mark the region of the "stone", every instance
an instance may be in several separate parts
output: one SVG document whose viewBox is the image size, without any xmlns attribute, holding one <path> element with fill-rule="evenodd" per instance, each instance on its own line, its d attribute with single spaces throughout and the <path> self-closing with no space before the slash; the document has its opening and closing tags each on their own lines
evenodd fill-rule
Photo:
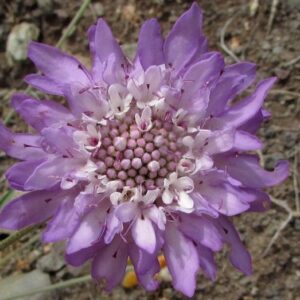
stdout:
<svg viewBox="0 0 300 300">
<path fill-rule="evenodd" d="M 38 7 L 45 13 L 51 13 L 53 10 L 53 1 L 51 0 L 37 0 Z"/>
<path fill-rule="evenodd" d="M 3 300 L 10 297 L 16 297 L 24 295 L 31 292 L 31 291 L 36 290 L 47 287 L 52 284 L 51 283 L 49 275 L 42 272 L 38 270 L 35 270 L 28 273 L 13 275 L 5 278 L 0 281 L 0 300 Z M 46 293 L 41 293 L 33 295 L 26 297 L 22 297 L 22 300 L 54 300 L 53 293 L 49 292 L 44 292 Z"/>
<path fill-rule="evenodd" d="M 97 2 L 93 4 L 93 11 L 94 11 L 96 16 L 99 17 L 105 16 L 104 15 L 105 11 L 104 10 L 104 6 L 99 2 Z"/>
<path fill-rule="evenodd" d="M 11 65 L 15 61 L 24 61 L 27 57 L 27 51 L 29 42 L 38 38 L 40 30 L 32 23 L 23 22 L 15 26 L 14 26 L 9 35 L 6 46 L 6 55 Z"/>
<path fill-rule="evenodd" d="M 62 254 L 58 253 L 56 252 L 58 251 L 51 251 L 51 252 L 41 258 L 37 263 L 37 268 L 45 272 L 56 272 L 63 268 L 65 266 L 65 262 Z"/>
</svg>

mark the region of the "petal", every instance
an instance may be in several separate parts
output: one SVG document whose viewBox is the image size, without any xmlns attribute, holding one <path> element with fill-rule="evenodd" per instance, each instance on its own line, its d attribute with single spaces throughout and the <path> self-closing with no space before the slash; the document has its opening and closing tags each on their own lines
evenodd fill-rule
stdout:
<svg viewBox="0 0 300 300">
<path fill-rule="evenodd" d="M 40 147 L 41 137 L 28 134 L 16 134 L 11 132 L 4 126 L 0 122 L 0 149 L 4 151 L 8 155 L 14 158 L 23 160 L 29 159 L 33 157 L 37 159 L 44 157 L 46 154 Z"/>
<path fill-rule="evenodd" d="M 69 126 L 54 126 L 52 127 L 46 127 L 41 131 L 41 135 L 44 139 L 44 144 L 46 144 L 45 148 L 49 147 L 51 151 L 53 149 L 56 155 L 62 154 L 61 155 L 67 158 L 77 157 L 80 158 L 81 154 L 79 151 L 79 146 L 75 142 L 73 136 L 74 128 Z"/>
<path fill-rule="evenodd" d="M 218 228 L 215 224 L 213 220 L 207 217 L 203 217 L 192 214 L 186 215 L 188 214 L 181 214 L 181 220 L 179 228 L 184 234 L 194 241 L 214 251 L 218 251 L 222 249 L 223 245 L 222 235 L 219 233 Z"/>
<path fill-rule="evenodd" d="M 118 206 L 115 211 L 115 213 L 117 217 L 120 221 L 125 223 L 128 222 L 129 222 L 135 218 L 140 212 L 135 202 L 126 202 L 119 205 Z"/>
<path fill-rule="evenodd" d="M 64 95 L 66 96 L 71 112 L 77 117 L 82 117 L 82 113 L 90 117 L 100 121 L 104 116 L 107 112 L 107 103 L 103 101 L 100 94 L 98 90 L 85 89 L 81 83 L 77 83 L 75 84 L 71 84 L 64 88 Z"/>
<path fill-rule="evenodd" d="M 192 241 L 184 236 L 176 227 L 174 224 L 168 224 L 165 234 L 165 243 L 163 247 L 164 253 L 167 263 L 168 268 L 171 274 L 173 280 L 173 284 L 174 288 L 189 297 L 192 297 L 194 294 L 196 286 L 196 274 L 198 270 L 199 266 L 199 262 L 198 255 L 197 251 Z"/>
<path fill-rule="evenodd" d="M 100 82 L 102 81 L 103 65 L 100 59 L 96 53 L 96 43 L 95 39 L 96 35 L 96 30 L 97 26 L 95 25 L 93 25 L 88 29 L 87 36 L 88 34 L 90 52 L 91 52 L 93 60 L 92 66 L 93 64 L 92 71 L 92 76 L 95 82 Z"/>
<path fill-rule="evenodd" d="M 103 62 L 107 61 L 110 55 L 114 54 L 116 61 L 116 62 L 121 68 L 121 64 L 125 63 L 124 55 L 123 54 L 121 48 L 113 36 L 111 31 L 109 27 L 106 22 L 102 19 L 98 19 L 95 35 L 95 51 L 101 62 Z"/>
<path fill-rule="evenodd" d="M 197 245 L 197 251 L 198 249 L 200 267 L 203 271 L 207 278 L 208 278 L 214 281 L 216 280 L 216 276 L 217 268 L 214 258 L 213 251 L 212 251 L 209 249 L 200 245 Z"/>
<path fill-rule="evenodd" d="M 137 218 L 135 222 L 134 222 L 131 230 L 133 239 L 137 245 L 138 246 L 146 251 L 151 254 L 155 251 L 156 247 L 156 237 L 154 229 L 151 221 L 143 216 Z"/>
<path fill-rule="evenodd" d="M 172 29 L 168 35 L 164 44 L 164 51 L 166 62 L 166 64 L 175 68 L 175 70 L 179 70 L 183 68 L 194 56 L 198 49 L 198 43 L 201 36 L 202 18 L 202 14 L 199 6 L 194 2 L 190 9 L 181 16 L 176 22 Z"/>
<path fill-rule="evenodd" d="M 273 171 L 266 171 L 259 165 L 259 161 L 257 156 L 253 155 L 242 154 L 240 155 L 226 158 L 226 162 L 223 161 L 224 167 L 226 164 L 226 169 L 230 175 L 240 181 L 244 185 L 249 187 L 258 188 L 268 187 L 276 185 L 282 182 L 288 177 L 289 173 L 289 167 L 287 161 L 279 161 Z"/>
<path fill-rule="evenodd" d="M 28 74 L 24 79 L 25 82 L 30 85 L 40 90 L 45 93 L 62 96 L 63 94 L 62 89 L 60 84 L 54 80 L 47 77 L 47 76 L 36 74 Z"/>
<path fill-rule="evenodd" d="M 242 191 L 238 192 L 229 187 L 231 185 L 225 185 L 221 186 L 207 186 L 205 189 L 201 190 L 203 197 L 208 201 L 209 205 L 215 209 L 219 212 L 228 216 L 236 215 L 248 210 L 250 206 L 244 199 Z"/>
<path fill-rule="evenodd" d="M 39 191 L 27 193 L 13 200 L 6 205 L 2 210 L 0 214 L 0 227 L 12 230 L 18 230 L 28 226 L 38 224 L 45 221 L 54 214 L 61 202 L 65 198 L 65 193 L 57 191 Z"/>
<path fill-rule="evenodd" d="M 184 193 L 183 191 L 179 193 L 178 202 L 179 206 L 180 206 L 185 209 L 192 209 L 194 206 L 194 202 L 192 198 L 185 192 Z"/>
<path fill-rule="evenodd" d="M 220 118 L 224 123 L 228 127 L 236 127 L 240 126 L 245 123 L 255 115 L 261 108 L 269 90 L 275 82 L 277 78 L 270 78 L 260 82 L 257 87 L 254 93 L 245 99 L 239 102 L 228 109 L 228 111 L 223 114 Z"/>
<path fill-rule="evenodd" d="M 150 19 L 143 24 L 140 31 L 138 40 L 138 44 L 137 53 L 144 70 L 147 70 L 149 66 L 156 65 L 160 65 L 164 63 L 163 44 L 163 38 L 161 32 L 160 26 L 156 19 Z"/>
<path fill-rule="evenodd" d="M 225 67 L 223 72 L 219 80 L 216 85 L 211 92 L 209 104 L 207 110 L 207 115 L 211 115 L 216 116 L 220 115 L 226 108 L 227 103 L 231 100 L 242 91 L 246 89 L 249 85 L 253 83 L 256 75 L 256 68 L 255 64 L 250 63 L 246 62 L 234 64 Z"/>
<path fill-rule="evenodd" d="M 234 148 L 238 150 L 239 151 L 249 151 L 258 150 L 262 148 L 263 146 L 262 142 L 255 136 L 247 132 L 239 130 L 235 132 L 234 141 Z"/>
<path fill-rule="evenodd" d="M 229 244 L 231 248 L 230 253 L 230 260 L 233 266 L 235 267 L 246 275 L 251 275 L 252 272 L 251 257 L 249 253 L 241 241 L 238 234 L 233 225 L 226 217 L 221 217 L 218 219 L 222 227 L 223 235 L 224 240 Z"/>
<path fill-rule="evenodd" d="M 144 210 L 143 214 L 144 212 L 145 217 L 149 218 L 154 224 L 156 224 L 159 229 L 163 231 L 164 229 L 165 231 L 166 217 L 164 213 L 164 212 L 155 205 L 154 205 Z"/>
<path fill-rule="evenodd" d="M 88 72 L 85 68 L 77 59 L 62 52 L 56 48 L 43 44 L 35 42 L 31 42 L 29 46 L 28 55 L 30 59 L 31 59 L 39 70 L 48 77 L 57 83 L 62 87 L 63 85 L 68 84 L 75 81 L 80 82 L 85 85 L 90 85 L 90 79 L 88 76 Z"/>
<path fill-rule="evenodd" d="M 99 281 L 104 278 L 106 281 L 106 285 L 105 290 L 110 291 L 121 282 L 124 277 L 125 272 L 127 263 L 128 253 L 127 245 L 117 236 L 109 245 L 104 246 L 102 250 L 98 253 L 93 261 L 92 266 L 92 276 L 94 280 Z"/>
<path fill-rule="evenodd" d="M 129 255 L 133 265 L 134 265 L 135 272 L 140 275 L 142 275 L 148 272 L 151 268 L 157 259 L 157 254 L 160 249 L 161 245 L 161 244 L 157 243 L 159 244 L 156 250 L 153 254 L 151 254 L 144 250 L 140 248 L 135 244 L 130 242 L 129 247 Z"/>
<path fill-rule="evenodd" d="M 193 98 L 197 97 L 200 89 L 208 85 L 213 81 L 220 76 L 221 71 L 224 67 L 224 60 L 221 55 L 217 52 L 213 52 L 204 56 L 206 57 L 190 67 L 185 74 L 183 78 L 184 84 L 182 88 L 183 92 L 180 104 L 184 108 L 183 102 L 188 106 Z"/>
<path fill-rule="evenodd" d="M 46 229 L 43 233 L 43 240 L 45 243 L 56 242 L 70 237 L 78 225 L 80 220 L 80 216 L 79 216 L 74 208 L 74 199 L 75 195 L 71 192 L 70 195 L 66 195 L 65 199 L 63 201 L 60 205 L 59 208 L 53 218 L 48 224 Z"/>
<path fill-rule="evenodd" d="M 15 189 L 20 190 L 27 191 L 34 190 L 34 188 L 25 185 L 28 179 L 40 165 L 44 163 L 44 159 L 39 159 L 41 160 L 32 160 L 16 163 L 6 171 L 5 175 L 11 187 Z"/>
<path fill-rule="evenodd" d="M 234 131 L 230 129 L 230 130 L 219 131 L 215 131 L 213 135 L 208 139 L 207 144 L 204 148 L 205 149 L 204 151 L 210 154 L 210 155 L 218 153 L 220 153 L 228 151 L 233 147 L 234 143 L 234 137 L 235 133 Z"/>
<path fill-rule="evenodd" d="M 165 204 L 171 204 L 174 198 L 174 196 L 169 189 L 165 189 L 162 195 L 162 199 Z"/>
<path fill-rule="evenodd" d="M 38 131 L 42 130 L 44 127 L 48 127 L 54 124 L 63 122 L 67 122 L 73 119 L 72 115 L 69 112 L 66 108 L 59 104 L 52 101 L 40 101 L 23 94 L 15 94 L 12 99 L 12 105 L 15 109 L 22 117 L 25 121 Z"/>
<path fill-rule="evenodd" d="M 141 274 L 137 273 L 138 280 L 141 285 L 148 291 L 153 291 L 157 289 L 159 285 L 159 282 L 153 278 L 160 271 L 160 267 L 159 263 L 157 259 L 156 258 L 151 266 L 150 270 L 143 274 Z"/>
<path fill-rule="evenodd" d="M 100 239 L 103 233 L 104 227 L 104 219 L 107 213 L 98 208 L 93 210 L 89 213 L 83 218 L 73 234 L 70 238 L 67 246 L 66 253 L 67 255 L 71 255 L 86 248 L 88 248 L 99 242 Z"/>
<path fill-rule="evenodd" d="M 78 167 L 79 163 L 77 159 L 71 159 L 58 157 L 56 158 L 50 159 L 40 164 L 28 178 L 25 183 L 24 188 L 31 190 L 36 190 L 47 189 L 51 187 L 60 182 L 63 176 L 69 173 Z"/>
<path fill-rule="evenodd" d="M 106 230 L 104 238 L 104 242 L 107 244 L 112 243 L 110 242 L 114 239 L 115 235 L 121 232 L 123 228 L 122 224 L 118 218 L 116 216 L 114 211 L 111 211 L 108 215 L 106 221 Z"/>
</svg>

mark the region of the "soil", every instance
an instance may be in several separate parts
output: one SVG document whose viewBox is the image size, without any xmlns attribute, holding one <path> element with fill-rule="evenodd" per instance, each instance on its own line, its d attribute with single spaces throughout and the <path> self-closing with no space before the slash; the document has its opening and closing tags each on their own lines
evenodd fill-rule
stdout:
<svg viewBox="0 0 300 300">
<path fill-rule="evenodd" d="M 221 51 L 220 36 L 224 34 L 225 43 L 239 60 L 248 60 L 258 64 L 258 79 L 276 75 L 279 79 L 264 105 L 273 116 L 260 131 L 260 136 L 266 145 L 262 152 L 265 168 L 272 169 L 277 159 L 288 159 L 295 171 L 299 172 L 299 163 L 295 165 L 295 156 L 300 161 L 300 121 L 300 60 L 292 62 L 300 53 L 300 2 L 296 0 L 279 1 L 270 32 L 268 32 L 268 22 L 271 11 L 272 1 L 238 0 L 200 0 L 199 3 L 204 11 L 204 29 L 211 49 Z M 287 211 L 273 203 L 268 212 L 263 214 L 248 214 L 235 218 L 235 223 L 241 234 L 242 239 L 250 250 L 253 260 L 253 276 L 246 277 L 233 268 L 226 258 L 226 250 L 218 255 L 218 276 L 215 282 L 208 281 L 203 275 L 199 275 L 196 293 L 193 299 L 225 299 L 236 300 L 269 299 L 300 300 L 300 219 L 294 218 L 287 225 L 266 255 L 262 255 L 274 234 L 288 216 Z M 0 95 L 1 99 L 0 110 L 1 119 L 5 118 L 10 112 L 9 100 L 11 93 L 25 89 L 26 85 L 22 80 L 25 75 L 36 71 L 29 60 L 9 62 L 6 56 L 6 44 L 8 37 L 14 26 L 24 22 L 33 23 L 40 31 L 38 40 L 54 46 L 80 6 L 81 1 L 77 0 L 62 1 L 58 0 L 0 0 Z M 136 43 L 140 26 L 147 19 L 154 17 L 158 19 L 164 32 L 168 31 L 178 16 L 190 6 L 193 1 L 150 0 L 128 1 L 118 0 L 112 1 L 92 1 L 73 33 L 63 45 L 64 50 L 76 56 L 84 62 L 89 62 L 87 41 L 85 34 L 90 24 L 102 16 L 108 21 L 118 41 L 128 49 Z M 157 292 L 149 293 L 138 287 L 127 289 L 119 287 L 110 294 L 105 293 L 91 283 L 78 285 L 55 292 L 51 299 L 77 300 L 90 299 L 185 299 L 182 295 L 174 290 L 166 278 Z M 62 253 L 51 245 L 41 246 L 39 242 L 35 242 L 30 249 L 22 251 L 0 270 L 0 276 L 4 277 L 14 273 L 28 272 L 41 265 L 40 260 L 51 251 Z M 273 196 L 295 209 L 296 190 L 292 175 L 281 185 L 269 191 Z M 86 273 L 86 268 L 77 270 L 64 265 L 58 270 L 47 270 L 53 283 Z M 17 131 L 27 130 L 26 125 L 14 114 L 8 123 L 9 127 Z M 0 177 L 12 161 L 0 154 Z M 26 237 L 9 250 L 14 250 L 21 246 L 29 237 Z M 1 180 L 0 191 L 4 194 L 8 186 Z M 224 52 L 227 62 L 234 63 L 233 58 Z"/>
</svg>

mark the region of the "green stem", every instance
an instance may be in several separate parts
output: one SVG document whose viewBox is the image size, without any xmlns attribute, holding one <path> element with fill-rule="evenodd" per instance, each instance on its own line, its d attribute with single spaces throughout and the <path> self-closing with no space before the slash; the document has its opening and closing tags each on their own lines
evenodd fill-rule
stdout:
<svg viewBox="0 0 300 300">
<path fill-rule="evenodd" d="M 80 19 L 83 15 L 89 4 L 90 4 L 91 0 L 84 0 L 75 16 L 74 16 L 72 20 L 68 26 L 64 31 L 61 37 L 58 42 L 57 41 L 56 47 L 60 48 L 72 32 L 74 29 L 74 28 Z"/>
<path fill-rule="evenodd" d="M 19 299 L 32 296 L 39 293 L 43 293 L 51 291 L 68 287 L 74 285 L 90 281 L 91 280 L 91 276 L 90 275 L 86 275 L 81 277 L 68 280 L 51 285 L 40 289 L 32 290 L 31 292 L 25 293 L 21 295 L 18 295 L 6 298 L 2 298 L 2 300 L 12 300 Z"/>
<path fill-rule="evenodd" d="M 0 260 L 0 267 L 2 267 L 4 265 L 12 258 L 19 255 L 21 253 L 28 247 L 32 245 L 32 244 L 36 242 L 40 239 L 40 235 L 41 234 L 37 233 L 26 242 L 19 247 L 19 248 L 14 251 L 11 252 L 5 256 L 4 257 L 4 258 Z"/>
<path fill-rule="evenodd" d="M 34 230 L 38 228 L 38 225 L 33 225 L 35 226 L 30 226 L 23 229 L 19 231 L 12 234 L 1 242 L 0 243 L 0 251 L 2 251 L 9 246 L 22 237 Z"/>
</svg>

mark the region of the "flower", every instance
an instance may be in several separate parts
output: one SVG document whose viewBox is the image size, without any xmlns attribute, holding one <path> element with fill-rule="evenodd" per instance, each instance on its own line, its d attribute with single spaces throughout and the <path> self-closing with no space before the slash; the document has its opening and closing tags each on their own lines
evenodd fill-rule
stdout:
<svg viewBox="0 0 300 300">
<path fill-rule="evenodd" d="M 159 26 L 155 18 L 145 22 L 140 32 L 136 58 L 132 61 L 125 57 L 105 21 L 101 19 L 89 29 L 88 34 L 93 61 L 92 69 L 88 70 L 76 59 L 52 47 L 34 42 L 29 46 L 29 57 L 42 73 L 26 76 L 26 82 L 45 93 L 66 97 L 68 108 L 49 100 L 40 101 L 23 94 L 14 95 L 12 105 L 25 121 L 35 129 L 35 134 L 12 133 L 1 124 L 0 131 L 0 148 L 10 156 L 20 160 L 5 173 L 11 188 L 26 192 L 5 206 L 0 215 L 0 227 L 15 230 L 50 219 L 43 235 L 43 242 L 67 241 L 66 258 L 68 263 L 77 266 L 92 259 L 92 277 L 97 281 L 106 279 L 106 290 L 111 290 L 122 281 L 129 256 L 141 285 L 148 290 L 156 289 L 158 284 L 154 276 L 160 268 L 157 256 L 163 252 L 175 288 L 190 297 L 195 292 L 195 277 L 200 269 L 212 281 L 216 276 L 214 253 L 221 250 L 226 243 L 230 246 L 229 259 L 234 266 L 245 274 L 251 274 L 251 259 L 229 217 L 250 211 L 264 211 L 270 199 L 262 189 L 283 182 L 288 174 L 288 164 L 280 161 L 272 173 L 261 168 L 257 155 L 248 153 L 262 148 L 262 144 L 254 134 L 267 116 L 262 104 L 275 79 L 271 78 L 260 81 L 251 95 L 235 103 L 231 101 L 255 81 L 255 64 L 244 62 L 226 66 L 220 53 L 207 51 L 207 42 L 201 31 L 202 13 L 195 3 L 176 22 L 166 39 L 162 38 Z"/>
</svg>

